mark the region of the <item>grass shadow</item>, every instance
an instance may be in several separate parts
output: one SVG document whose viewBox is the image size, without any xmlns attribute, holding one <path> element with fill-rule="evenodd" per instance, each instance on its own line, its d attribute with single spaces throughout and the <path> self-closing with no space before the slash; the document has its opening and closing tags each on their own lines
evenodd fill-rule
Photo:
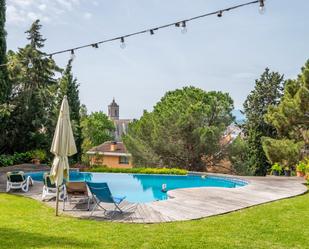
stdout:
<svg viewBox="0 0 309 249">
<path fill-rule="evenodd" d="M 33 232 L 23 231 L 21 229 L 5 228 L 0 228 L 0 248 L 6 249 L 9 248 L 23 248 L 27 249 L 34 248 L 92 248 L 94 247 L 93 243 L 79 240 L 76 240 L 76 238 L 65 237 L 61 236 L 49 236 L 42 234 Z"/>
</svg>

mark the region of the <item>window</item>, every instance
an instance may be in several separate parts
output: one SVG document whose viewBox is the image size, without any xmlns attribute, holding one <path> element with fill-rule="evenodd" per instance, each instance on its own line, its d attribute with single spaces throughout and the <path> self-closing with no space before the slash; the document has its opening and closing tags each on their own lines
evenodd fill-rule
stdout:
<svg viewBox="0 0 309 249">
<path fill-rule="evenodd" d="M 119 159 L 119 164 L 129 164 L 129 158 L 126 156 L 120 156 Z"/>
</svg>

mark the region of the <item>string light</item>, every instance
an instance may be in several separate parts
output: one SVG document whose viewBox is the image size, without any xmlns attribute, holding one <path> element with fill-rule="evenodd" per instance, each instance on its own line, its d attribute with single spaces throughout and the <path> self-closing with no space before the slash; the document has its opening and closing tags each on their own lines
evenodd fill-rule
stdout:
<svg viewBox="0 0 309 249">
<path fill-rule="evenodd" d="M 28 64 L 29 65 L 27 65 L 29 69 L 32 69 L 33 68 L 33 64 L 30 58 Z"/>
<path fill-rule="evenodd" d="M 72 48 L 71 53 L 70 59 L 73 60 L 74 60 L 76 56 L 75 57 L 74 48 L 73 50 Z"/>
<path fill-rule="evenodd" d="M 242 4 L 231 6 L 231 7 L 207 13 L 197 16 L 171 23 L 155 27 L 156 28 L 147 29 L 117 37 L 111 38 L 104 40 L 99 41 L 95 43 L 87 44 L 80 46 L 63 50 L 58 51 L 47 54 L 50 58 L 54 55 L 71 52 L 71 59 L 74 59 L 75 57 L 74 51 L 77 50 L 89 47 L 98 48 L 100 43 L 101 44 L 109 42 L 112 42 L 116 40 L 120 40 L 121 44 L 120 45 L 121 48 L 125 48 L 126 46 L 124 39 L 125 38 L 142 34 L 150 32 L 152 36 L 156 30 L 167 28 L 173 26 L 180 27 L 182 28 L 181 32 L 186 34 L 187 30 L 187 24 L 188 22 L 214 15 L 217 15 L 218 17 L 222 17 L 223 12 L 229 11 L 255 4 L 259 4 L 259 11 L 262 15 L 265 11 L 265 0 L 256 0 L 248 2 Z M 0 67 L 9 65 L 9 63 L 4 64 L 0 64 Z"/>
<path fill-rule="evenodd" d="M 98 44 L 97 43 L 93 43 L 95 44 L 92 44 L 93 49 L 94 48 L 98 48 Z"/>
<path fill-rule="evenodd" d="M 264 0 L 259 0 L 259 12 L 260 14 L 264 14 L 265 12 L 265 5 Z"/>
<path fill-rule="evenodd" d="M 181 27 L 182 28 L 181 31 L 184 35 L 187 31 L 186 22 L 187 21 L 183 21 L 175 23 L 175 27 Z"/>
<path fill-rule="evenodd" d="M 182 28 L 181 33 L 183 34 L 187 33 L 187 30 L 186 21 L 182 21 L 181 26 Z"/>
<path fill-rule="evenodd" d="M 121 37 L 120 40 L 121 41 L 120 46 L 123 50 L 126 46 L 124 39 L 124 37 Z"/>
</svg>

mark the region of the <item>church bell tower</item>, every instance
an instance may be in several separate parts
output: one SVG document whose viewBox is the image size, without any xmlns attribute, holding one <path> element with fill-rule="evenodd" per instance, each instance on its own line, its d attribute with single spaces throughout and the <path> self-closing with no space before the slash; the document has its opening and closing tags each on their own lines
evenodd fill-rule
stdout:
<svg viewBox="0 0 309 249">
<path fill-rule="evenodd" d="M 119 105 L 116 103 L 114 97 L 112 102 L 108 107 L 108 115 L 110 119 L 115 120 L 119 120 Z"/>
</svg>

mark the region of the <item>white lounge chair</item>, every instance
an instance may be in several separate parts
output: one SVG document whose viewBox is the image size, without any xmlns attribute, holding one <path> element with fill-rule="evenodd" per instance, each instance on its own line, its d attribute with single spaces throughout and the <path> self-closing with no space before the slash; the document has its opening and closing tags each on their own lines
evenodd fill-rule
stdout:
<svg viewBox="0 0 309 249">
<path fill-rule="evenodd" d="M 43 177 L 44 184 L 42 194 L 42 200 L 49 199 L 56 197 L 57 193 L 57 189 L 55 184 L 51 182 L 50 175 L 47 173 L 45 173 Z M 59 187 L 59 200 L 64 200 L 66 197 L 66 189 L 64 184 Z"/>
<path fill-rule="evenodd" d="M 24 172 L 22 171 L 16 171 L 12 172 L 8 172 L 7 175 L 7 183 L 6 192 L 8 192 L 12 189 L 20 189 L 25 192 L 28 192 L 29 188 L 29 186 L 31 186 L 33 185 L 33 181 L 31 177 L 29 176 L 25 177 Z"/>
</svg>

